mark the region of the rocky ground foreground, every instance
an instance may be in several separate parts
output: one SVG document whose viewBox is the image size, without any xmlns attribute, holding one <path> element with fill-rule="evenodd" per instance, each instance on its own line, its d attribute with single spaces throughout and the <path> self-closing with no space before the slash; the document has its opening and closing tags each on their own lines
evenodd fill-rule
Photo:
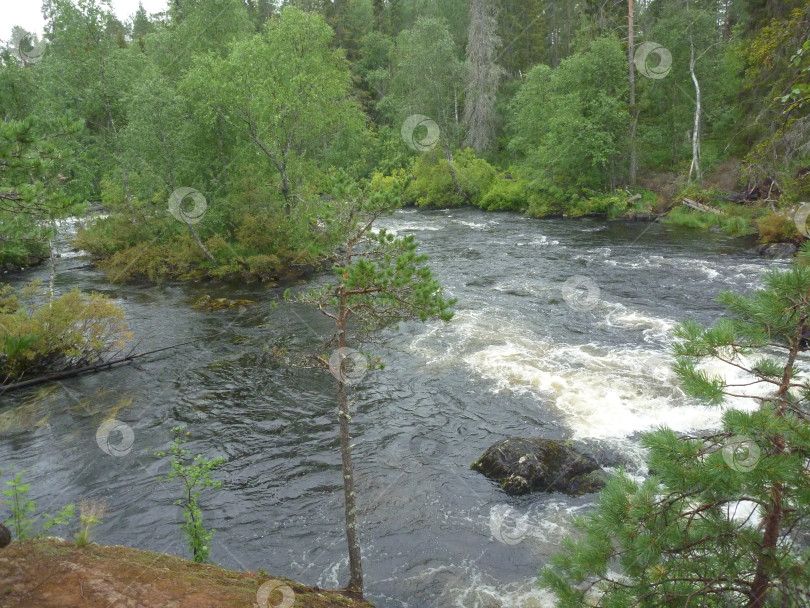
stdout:
<svg viewBox="0 0 810 608">
<path fill-rule="evenodd" d="M 263 574 L 230 571 L 211 565 L 199 564 L 174 556 L 116 546 L 100 546 L 92 544 L 82 548 L 56 539 L 39 539 L 14 542 L 0 551 L 0 608 L 338 608 L 373 608 L 371 604 L 353 598 L 344 592 L 321 590 Z"/>
</svg>

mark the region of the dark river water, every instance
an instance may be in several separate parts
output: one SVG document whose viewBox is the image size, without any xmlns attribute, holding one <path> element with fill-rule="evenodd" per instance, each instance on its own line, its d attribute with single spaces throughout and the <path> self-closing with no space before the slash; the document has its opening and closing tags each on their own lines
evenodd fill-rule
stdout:
<svg viewBox="0 0 810 608">
<path fill-rule="evenodd" d="M 452 323 L 405 323 L 384 333 L 385 345 L 365 348 L 385 361 L 385 369 L 368 372 L 354 388 L 354 450 L 367 595 L 378 607 L 548 607 L 554 599 L 536 586 L 537 573 L 569 529 L 572 516 L 593 503 L 594 495 L 574 498 L 552 493 L 514 498 L 468 467 L 490 444 L 511 435 L 569 438 L 594 450 L 609 465 L 623 464 L 632 474 L 645 474 L 637 434 L 663 424 L 682 431 L 713 428 L 721 412 L 684 398 L 667 367 L 670 328 L 687 317 L 710 323 L 721 311 L 714 299 L 722 290 L 751 290 L 774 262 L 756 257 L 749 241 L 661 226 L 589 220 L 541 220 L 469 210 L 422 212 L 403 210 L 378 223 L 400 235 L 415 234 L 449 296 L 459 298 Z M 302 305 L 279 302 L 281 288 L 197 285 L 115 286 L 90 269 L 81 253 L 66 251 L 56 285 L 61 292 L 74 286 L 106 294 L 122 305 L 141 351 L 204 337 L 201 341 L 129 366 L 3 397 L 0 413 L 0 469 L 22 471 L 41 510 L 50 511 L 85 497 L 106 500 L 108 511 L 95 536 L 98 542 L 187 555 L 178 527 L 177 488 L 157 478 L 169 468 L 149 451 L 168 447 L 171 426 L 184 425 L 191 434 L 190 450 L 228 460 L 218 474 L 224 488 L 202 494 L 205 522 L 217 530 L 212 543 L 212 561 L 228 568 L 258 570 L 325 587 L 343 586 L 348 579 L 334 383 L 329 372 L 281 363 L 266 351 L 283 346 L 291 356 L 323 352 L 331 327 L 324 317 Z M 130 427 L 134 444 L 125 456 L 107 455 L 96 442 L 97 428 L 110 418 Z M 203 295 L 257 300 L 255 308 L 206 314 L 190 306 Z M 15 276 L 13 282 L 48 276 L 42 269 Z M 127 438 L 113 433 L 111 442 L 119 444 Z"/>
</svg>

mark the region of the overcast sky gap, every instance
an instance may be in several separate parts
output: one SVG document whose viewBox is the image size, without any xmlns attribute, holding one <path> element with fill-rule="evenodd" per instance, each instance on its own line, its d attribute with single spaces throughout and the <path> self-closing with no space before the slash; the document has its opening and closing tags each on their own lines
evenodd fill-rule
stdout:
<svg viewBox="0 0 810 608">
<path fill-rule="evenodd" d="M 19 26 L 30 32 L 35 32 L 40 38 L 43 34 L 44 20 L 42 15 L 41 4 L 40 0 L 0 0 L 0 40 L 6 42 L 10 40 L 13 26 Z M 111 4 L 116 15 L 123 23 L 134 15 L 138 8 L 139 0 L 112 0 Z M 148 14 L 166 11 L 168 4 L 168 0 L 140 0 Z"/>
</svg>

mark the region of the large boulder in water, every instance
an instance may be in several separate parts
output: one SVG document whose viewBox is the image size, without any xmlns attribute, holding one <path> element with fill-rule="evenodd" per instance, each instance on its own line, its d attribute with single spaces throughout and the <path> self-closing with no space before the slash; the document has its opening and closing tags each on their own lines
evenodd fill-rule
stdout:
<svg viewBox="0 0 810 608">
<path fill-rule="evenodd" d="M 782 258 L 795 256 L 799 248 L 793 243 L 787 242 L 789 243 L 775 243 L 767 245 L 761 245 L 757 248 L 759 255 L 770 258 Z"/>
<path fill-rule="evenodd" d="M 572 495 L 579 495 L 599 491 L 604 487 L 607 475 L 592 457 L 577 451 L 559 441 L 539 438 L 520 438 L 514 437 L 502 440 L 488 448 L 479 460 L 473 463 L 471 467 L 494 481 L 498 482 L 508 494 L 517 495 L 536 491 L 561 492 Z"/>
</svg>

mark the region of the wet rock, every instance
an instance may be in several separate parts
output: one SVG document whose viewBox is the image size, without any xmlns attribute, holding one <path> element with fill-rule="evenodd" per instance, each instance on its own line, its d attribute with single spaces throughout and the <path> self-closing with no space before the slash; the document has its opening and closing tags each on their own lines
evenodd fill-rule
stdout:
<svg viewBox="0 0 810 608">
<path fill-rule="evenodd" d="M 11 540 L 11 534 L 9 529 L 5 525 L 0 524 L 0 548 L 4 548 L 10 544 Z"/>
<path fill-rule="evenodd" d="M 560 492 L 572 495 L 579 495 L 599 491 L 604 487 L 607 475 L 592 457 L 576 450 L 560 441 L 538 438 L 517 438 L 513 437 L 502 440 L 487 449 L 479 460 L 473 463 L 472 467 L 500 485 L 508 494 L 517 495 L 537 491 Z"/>
<path fill-rule="evenodd" d="M 758 253 L 762 256 L 770 258 L 776 258 L 791 257 L 795 255 L 798 250 L 797 246 L 793 243 L 777 243 L 766 245 L 762 245 L 757 248 Z"/>
</svg>

